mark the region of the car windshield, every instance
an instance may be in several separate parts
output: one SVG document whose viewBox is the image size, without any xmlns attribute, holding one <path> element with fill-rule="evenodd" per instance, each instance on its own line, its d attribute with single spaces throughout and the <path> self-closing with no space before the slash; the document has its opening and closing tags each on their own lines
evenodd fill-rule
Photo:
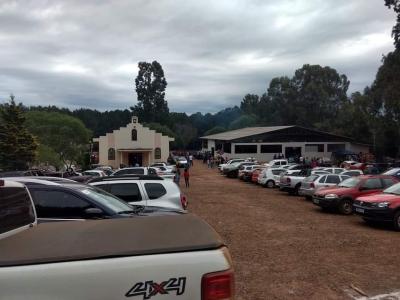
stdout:
<svg viewBox="0 0 400 300">
<path fill-rule="evenodd" d="M 319 178 L 319 176 L 317 175 L 312 175 L 306 178 L 305 179 L 304 181 L 307 182 L 312 182 Z"/>
<path fill-rule="evenodd" d="M 383 193 L 391 194 L 400 195 L 400 183 L 396 183 L 398 184 L 393 185 L 390 187 L 384 190 Z"/>
<path fill-rule="evenodd" d="M 360 183 L 361 179 L 359 178 L 353 177 L 351 178 L 345 179 L 345 180 L 341 182 L 338 186 L 341 187 L 349 188 L 357 186 Z"/>
<path fill-rule="evenodd" d="M 94 199 L 101 204 L 106 207 L 113 211 L 117 214 L 123 212 L 133 212 L 133 208 L 122 201 L 118 198 L 100 189 L 95 188 L 91 187 L 85 187 L 81 189 L 81 192 L 90 197 Z"/>
</svg>

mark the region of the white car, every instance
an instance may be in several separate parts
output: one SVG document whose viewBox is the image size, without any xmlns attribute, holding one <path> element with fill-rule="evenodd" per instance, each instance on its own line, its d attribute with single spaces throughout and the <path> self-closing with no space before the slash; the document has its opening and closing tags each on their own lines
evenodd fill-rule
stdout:
<svg viewBox="0 0 400 300">
<path fill-rule="evenodd" d="M 287 171 L 283 168 L 265 168 L 261 173 L 258 179 L 258 183 L 266 187 L 271 188 L 275 187 L 279 182 L 281 173 Z"/>
<path fill-rule="evenodd" d="M 273 167 L 279 167 L 288 165 L 288 160 L 286 159 L 274 159 L 276 160 L 272 160 L 267 164 L 266 165 L 266 166 Z"/>
<path fill-rule="evenodd" d="M 323 170 L 328 172 L 332 174 L 339 174 L 347 170 L 343 168 L 332 167 L 330 168 L 324 168 Z"/>
<path fill-rule="evenodd" d="M 126 168 L 123 168 L 118 170 L 114 172 L 111 176 L 116 176 L 135 175 L 158 175 L 156 169 L 151 167 L 130 167 Z"/>
<path fill-rule="evenodd" d="M 358 170 L 354 169 L 356 170 L 347 170 L 339 174 L 340 175 L 345 175 L 353 177 L 353 176 L 357 176 L 364 175 L 363 171 L 362 170 Z"/>
<path fill-rule="evenodd" d="M 170 172 L 174 171 L 174 168 L 176 168 L 172 165 L 170 165 L 164 162 L 159 162 L 155 163 L 149 166 L 152 167 L 158 168 L 164 171 L 162 168 L 164 168 L 168 171 Z"/>
<path fill-rule="evenodd" d="M 234 163 L 241 162 L 245 162 L 245 159 L 232 159 L 230 160 L 229 160 L 225 163 L 224 164 L 220 164 L 218 167 L 218 169 L 222 172 L 224 167 Z"/>
<path fill-rule="evenodd" d="M 104 171 L 95 169 L 96 170 L 89 170 L 82 172 L 82 175 L 85 176 L 103 177 L 106 177 L 107 176 L 105 172 Z"/>
<path fill-rule="evenodd" d="M 311 199 L 311 198 L 318 189 L 325 187 L 335 186 L 344 180 L 349 178 L 351 177 L 347 175 L 327 174 L 329 175 L 323 174 L 314 174 L 312 175 L 307 177 L 301 182 L 301 186 L 299 190 L 299 195 L 305 196 L 306 198 Z"/>
<path fill-rule="evenodd" d="M 181 191 L 177 184 L 170 180 L 165 180 L 159 177 L 139 176 L 135 177 L 131 176 L 121 177 L 114 177 L 109 177 L 96 179 L 89 182 L 90 185 L 100 188 L 110 193 L 131 205 L 149 207 L 147 206 L 159 207 L 178 210 L 186 210 L 188 203 L 186 196 Z"/>
</svg>

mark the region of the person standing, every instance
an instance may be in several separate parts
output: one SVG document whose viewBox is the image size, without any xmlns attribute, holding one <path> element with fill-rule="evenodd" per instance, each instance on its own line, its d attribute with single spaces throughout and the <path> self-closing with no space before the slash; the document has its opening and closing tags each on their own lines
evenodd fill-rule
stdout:
<svg viewBox="0 0 400 300">
<path fill-rule="evenodd" d="M 187 167 L 184 171 L 184 175 L 185 185 L 187 189 L 189 186 L 189 176 L 190 178 L 189 170 Z"/>
<path fill-rule="evenodd" d="M 193 165 L 193 156 L 191 153 L 189 156 L 189 161 L 191 168 Z"/>
</svg>

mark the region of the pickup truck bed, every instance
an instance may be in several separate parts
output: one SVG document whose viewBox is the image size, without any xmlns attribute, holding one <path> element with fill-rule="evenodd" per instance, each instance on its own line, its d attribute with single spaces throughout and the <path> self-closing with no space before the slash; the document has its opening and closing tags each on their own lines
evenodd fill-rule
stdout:
<svg viewBox="0 0 400 300">
<path fill-rule="evenodd" d="M 182 215 L 178 216 L 162 216 L 147 218 L 137 218 L 76 222 L 45 223 L 13 236 L 0 240 L 0 267 L 16 266 L 38 264 L 121 257 L 194 251 L 211 250 L 220 248 L 224 245 L 215 231 L 206 223 L 200 219 L 191 215 Z"/>
</svg>

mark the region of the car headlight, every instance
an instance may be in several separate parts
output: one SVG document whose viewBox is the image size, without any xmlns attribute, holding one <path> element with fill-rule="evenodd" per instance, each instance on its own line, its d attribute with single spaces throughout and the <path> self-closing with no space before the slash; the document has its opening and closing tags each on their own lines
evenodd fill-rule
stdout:
<svg viewBox="0 0 400 300">
<path fill-rule="evenodd" d="M 379 202 L 381 203 L 376 203 L 376 206 L 380 208 L 385 208 L 389 207 L 390 203 L 391 202 Z"/>
<path fill-rule="evenodd" d="M 325 195 L 325 198 L 328 199 L 333 199 L 338 198 L 338 195 L 336 194 L 329 194 Z"/>
</svg>

